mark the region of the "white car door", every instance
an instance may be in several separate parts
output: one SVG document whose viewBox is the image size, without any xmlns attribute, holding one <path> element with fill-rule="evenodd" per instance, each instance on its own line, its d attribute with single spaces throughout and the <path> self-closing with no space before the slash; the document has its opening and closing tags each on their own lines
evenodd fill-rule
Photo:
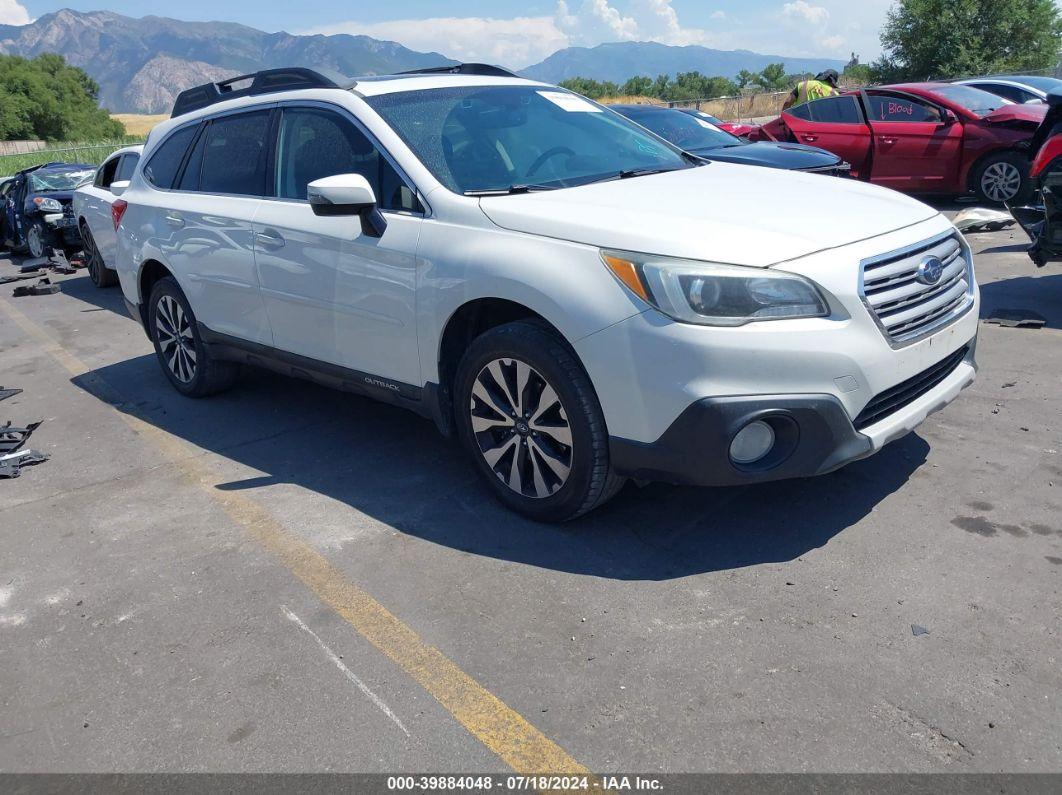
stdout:
<svg viewBox="0 0 1062 795">
<path fill-rule="evenodd" d="M 324 103 L 282 105 L 272 180 L 274 197 L 263 201 L 254 220 L 256 268 L 277 349 L 402 384 L 421 384 L 415 312 L 416 253 L 424 212 L 413 188 L 347 111 Z M 358 216 L 317 217 L 306 200 L 306 184 L 321 177 L 354 172 L 365 176 L 375 193 L 387 227 L 380 238 L 364 233 Z"/>
<path fill-rule="evenodd" d="M 110 212 L 111 204 L 114 197 L 110 190 L 110 185 L 117 179 L 116 175 L 122 159 L 122 155 L 113 155 L 101 164 L 92 183 L 77 189 L 74 195 L 74 209 L 78 218 L 84 219 L 92 238 L 92 245 L 97 246 L 107 267 L 113 267 L 116 241 L 115 231 Z"/>
<path fill-rule="evenodd" d="M 258 284 L 253 255 L 252 222 L 265 193 L 266 163 L 271 122 L 271 109 L 229 114 L 213 118 L 180 146 L 180 151 L 166 157 L 185 163 L 175 177 L 169 173 L 176 168 L 159 169 L 168 176 L 163 185 L 154 184 L 167 190 L 155 214 L 156 239 L 168 263 L 172 266 L 196 316 L 210 331 L 265 345 L 272 345 L 272 336 Z M 164 142 L 144 167 L 145 179 L 153 180 L 155 158 L 164 154 Z"/>
</svg>

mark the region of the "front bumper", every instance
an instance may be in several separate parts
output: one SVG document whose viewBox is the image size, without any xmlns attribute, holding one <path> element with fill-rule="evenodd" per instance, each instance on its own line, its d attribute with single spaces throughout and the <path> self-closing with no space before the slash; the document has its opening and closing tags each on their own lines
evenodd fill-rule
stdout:
<svg viewBox="0 0 1062 795">
<path fill-rule="evenodd" d="M 831 395 L 770 395 L 705 398 L 692 403 L 656 442 L 644 443 L 617 437 L 610 438 L 610 461 L 617 474 L 635 479 L 701 486 L 731 486 L 826 474 L 872 454 L 891 441 L 910 433 L 930 415 L 950 403 L 974 380 L 976 339 L 944 362 L 944 367 L 928 368 L 923 381 L 916 377 L 905 383 L 906 391 L 883 393 L 883 399 L 896 401 L 896 407 L 879 418 L 870 416 L 871 423 L 857 429 L 841 401 Z M 775 433 L 775 446 L 762 461 L 742 466 L 730 461 L 729 450 L 732 440 L 746 424 L 759 420 L 770 424 Z"/>
</svg>

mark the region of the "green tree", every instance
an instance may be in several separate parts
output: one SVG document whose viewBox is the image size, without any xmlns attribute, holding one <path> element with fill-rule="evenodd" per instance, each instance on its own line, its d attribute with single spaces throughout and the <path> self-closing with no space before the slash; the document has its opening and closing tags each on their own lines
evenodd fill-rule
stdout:
<svg viewBox="0 0 1062 795">
<path fill-rule="evenodd" d="M 124 127 L 98 105 L 98 86 L 83 70 L 67 65 L 62 56 L 48 53 L 29 60 L 20 57 L 0 55 L 0 140 L 28 139 L 93 141 L 119 138 L 124 135 Z"/>
<path fill-rule="evenodd" d="M 651 96 L 653 84 L 653 79 L 647 76 L 638 76 L 630 78 L 622 87 L 621 91 L 623 95 L 634 96 Z"/>
<path fill-rule="evenodd" d="M 769 64 L 759 74 L 757 82 L 767 91 L 780 91 L 790 87 L 791 83 L 790 77 L 786 75 L 784 63 Z"/>
<path fill-rule="evenodd" d="M 1004 72 L 1036 71 L 1053 67 L 1057 64 L 1062 40 L 1062 17 L 1053 0 L 900 0 L 889 12 L 881 37 L 885 56 L 875 64 L 875 78 L 888 80 L 943 78 Z"/>
</svg>

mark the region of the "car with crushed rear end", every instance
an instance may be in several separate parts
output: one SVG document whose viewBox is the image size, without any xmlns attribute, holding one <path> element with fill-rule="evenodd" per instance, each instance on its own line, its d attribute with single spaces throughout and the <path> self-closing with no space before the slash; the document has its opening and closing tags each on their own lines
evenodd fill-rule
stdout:
<svg viewBox="0 0 1062 795">
<path fill-rule="evenodd" d="M 789 108 L 779 118 L 763 126 L 754 136 L 756 140 L 790 141 L 822 147 L 850 162 L 854 178 L 914 194 L 962 195 L 972 192 L 983 202 L 994 204 L 1025 201 L 1031 194 L 1028 143 L 1046 114 L 1044 105 L 1021 105 L 971 86 L 943 83 L 907 83 L 852 91 Z"/>
<path fill-rule="evenodd" d="M 352 79 L 306 68 L 277 69 L 189 89 L 179 96 L 171 119 L 154 128 L 118 208 L 117 272 L 128 307 L 152 340 L 162 373 L 179 393 L 197 399 L 225 389 L 247 363 L 372 397 L 415 411 L 461 442 L 484 486 L 506 505 L 538 521 L 570 521 L 607 501 L 627 480 L 729 486 L 824 474 L 873 454 L 944 407 L 974 380 L 979 296 L 970 247 L 944 215 L 914 199 L 878 186 L 787 170 L 761 168 L 753 181 L 746 166 L 695 158 L 622 116 L 575 93 L 485 65 L 466 64 L 406 74 Z"/>
</svg>

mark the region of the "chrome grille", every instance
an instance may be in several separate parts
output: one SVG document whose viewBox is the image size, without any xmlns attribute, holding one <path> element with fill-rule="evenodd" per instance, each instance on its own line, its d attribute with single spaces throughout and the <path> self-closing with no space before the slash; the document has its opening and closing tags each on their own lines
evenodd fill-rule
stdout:
<svg viewBox="0 0 1062 795">
<path fill-rule="evenodd" d="M 973 304 L 972 271 L 969 252 L 956 235 L 952 234 L 900 251 L 866 260 L 862 264 L 861 297 L 885 335 L 895 347 L 910 344 L 945 326 L 963 314 Z M 943 273 L 935 284 L 926 284 L 918 279 L 919 266 L 929 257 L 937 257 L 943 264 Z"/>
</svg>

